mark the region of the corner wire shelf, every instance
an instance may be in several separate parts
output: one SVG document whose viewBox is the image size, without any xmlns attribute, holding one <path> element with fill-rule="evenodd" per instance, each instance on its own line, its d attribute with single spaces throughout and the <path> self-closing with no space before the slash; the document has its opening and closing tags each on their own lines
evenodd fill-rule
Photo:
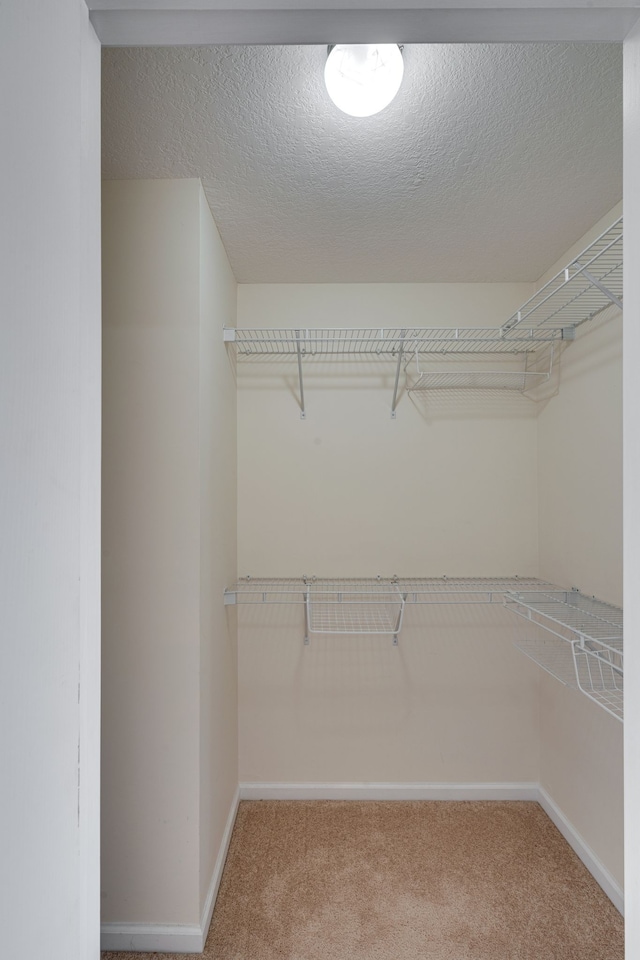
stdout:
<svg viewBox="0 0 640 960">
<path fill-rule="evenodd" d="M 535 578 L 386 578 L 326 579 L 304 576 L 300 578 L 262 579 L 245 578 L 224 593 L 224 604 L 303 604 L 305 612 L 305 644 L 309 643 L 309 634 L 370 635 L 391 635 L 395 646 L 402 628 L 406 606 L 414 604 L 502 604 L 507 593 L 516 589 L 531 590 L 549 588 L 553 586 Z"/>
<path fill-rule="evenodd" d="M 300 417 L 306 419 L 303 367 L 308 360 L 328 358 L 376 358 L 396 364 L 390 417 L 395 419 L 402 371 L 413 361 L 418 367 L 417 378 L 407 384 L 407 392 L 448 387 L 504 388 L 523 391 L 550 376 L 555 342 L 574 340 L 576 327 L 595 316 L 612 303 L 622 310 L 623 238 L 621 217 L 532 297 L 500 327 L 486 328 L 472 327 L 446 328 L 424 327 L 310 328 L 248 329 L 224 328 L 224 341 L 235 345 L 237 360 L 296 361 L 298 374 Z M 460 362 L 477 361 L 482 356 L 493 355 L 491 363 L 504 354 L 520 355 L 523 365 L 519 370 L 505 368 L 478 370 L 453 370 L 430 373 L 424 368 L 424 360 L 440 360 L 453 353 Z M 548 369 L 531 362 L 534 352 L 547 350 Z"/>
<path fill-rule="evenodd" d="M 574 589 L 569 591 L 543 589 L 534 591 L 518 590 L 505 594 L 504 606 L 534 627 L 514 637 L 514 644 L 547 672 L 568 686 L 578 689 L 617 719 L 623 720 L 623 613 L 620 608 L 585 595 Z"/>
<path fill-rule="evenodd" d="M 539 329 L 557 329 L 574 328 L 593 318 L 605 308 L 613 304 L 622 310 L 623 282 L 623 221 L 621 217 L 538 291 L 502 326 L 502 332 L 508 336 L 519 327 Z"/>
</svg>

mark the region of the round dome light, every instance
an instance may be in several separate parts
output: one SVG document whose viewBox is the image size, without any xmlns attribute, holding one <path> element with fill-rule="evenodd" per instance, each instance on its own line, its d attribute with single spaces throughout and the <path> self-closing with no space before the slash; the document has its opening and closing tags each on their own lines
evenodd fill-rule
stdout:
<svg viewBox="0 0 640 960">
<path fill-rule="evenodd" d="M 404 67 L 401 49 L 397 44 L 337 44 L 330 48 L 324 71 L 325 82 L 329 96 L 339 109 L 350 116 L 365 117 L 378 113 L 390 103 L 398 92 L 402 80 Z"/>
</svg>

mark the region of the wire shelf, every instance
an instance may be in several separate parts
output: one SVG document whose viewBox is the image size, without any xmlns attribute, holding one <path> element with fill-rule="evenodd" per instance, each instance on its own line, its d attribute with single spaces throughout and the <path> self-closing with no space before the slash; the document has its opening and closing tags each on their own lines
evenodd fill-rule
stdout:
<svg viewBox="0 0 640 960">
<path fill-rule="evenodd" d="M 582 646 L 577 643 L 572 644 L 577 682 L 578 688 L 615 717 L 623 720 L 623 651 L 622 640 L 608 644 L 591 641 Z"/>
<path fill-rule="evenodd" d="M 459 388 L 501 389 L 524 392 L 548 379 L 553 361 L 553 344 L 558 340 L 573 340 L 575 327 L 594 317 L 612 303 L 622 309 L 622 222 L 622 217 L 546 284 L 500 327 L 408 327 L 246 328 L 223 328 L 224 341 L 234 345 L 238 361 L 293 361 L 297 363 L 300 417 L 306 419 L 303 368 L 310 359 L 363 358 L 395 362 L 395 373 L 391 412 L 392 420 L 396 417 L 401 369 L 407 358 L 455 356 L 466 361 L 482 354 L 514 354 L 524 358 L 519 370 L 486 367 L 482 370 L 419 371 L 415 380 L 407 383 L 407 391 Z M 545 346 L 550 348 L 548 369 L 531 362 L 532 355 Z"/>
<path fill-rule="evenodd" d="M 258 329 L 224 328 L 224 341 L 235 344 L 237 357 L 242 360 L 259 358 L 270 360 L 284 357 L 309 359 L 325 357 L 385 357 L 392 360 L 401 352 L 406 355 L 422 352 L 439 355 L 451 353 L 461 354 L 478 353 L 520 353 L 537 350 L 542 345 L 562 339 L 562 330 L 541 330 L 520 328 L 506 336 L 499 328 L 462 327 L 458 328 L 414 327 L 410 328 L 372 328 Z"/>
<path fill-rule="evenodd" d="M 517 615 L 528 627 L 513 635 L 514 645 L 546 671 L 567 685 L 580 690 L 616 718 L 623 720 L 623 614 L 621 609 L 574 590 L 567 591 L 537 578 L 510 577 L 486 578 L 409 578 L 389 577 L 328 579 L 303 576 L 296 578 L 243 578 L 224 594 L 224 604 L 302 604 L 305 611 L 305 644 L 310 634 L 371 635 L 392 635 L 396 644 L 403 624 L 405 608 L 411 605 L 452 605 L 499 604 Z"/>
<path fill-rule="evenodd" d="M 520 327 L 540 329 L 575 327 L 593 318 L 605 308 L 613 303 L 622 309 L 623 283 L 623 222 L 621 217 L 533 296 L 504 324 L 502 330 L 508 337 Z"/>
<path fill-rule="evenodd" d="M 438 389 L 504 389 L 523 393 L 548 381 L 552 373 L 554 352 L 553 343 L 539 355 L 531 350 L 521 352 L 513 349 L 488 353 L 481 359 L 476 351 L 467 355 L 460 352 L 437 358 L 432 354 L 417 354 L 407 364 L 407 393 L 430 391 Z"/>
<path fill-rule="evenodd" d="M 225 590 L 225 604 L 306 604 L 307 593 L 311 591 L 328 594 L 345 593 L 364 595 L 368 592 L 373 594 L 380 589 L 388 593 L 397 590 L 405 597 L 406 604 L 503 604 L 506 595 L 515 590 L 531 591 L 545 589 L 554 589 L 552 585 L 538 579 L 514 577 L 508 578 L 400 578 L 396 577 L 348 578 L 328 579 L 304 576 L 297 578 L 243 578 L 232 588 Z"/>
<path fill-rule="evenodd" d="M 307 638 L 309 633 L 350 635 L 355 634 L 377 635 L 381 634 L 392 635 L 396 641 L 402 625 L 405 602 L 404 596 L 396 585 L 384 583 L 352 583 L 345 585 L 338 582 L 317 582 L 307 585 L 305 602 Z"/>
<path fill-rule="evenodd" d="M 225 590 L 224 604 L 303 604 L 305 613 L 305 644 L 309 643 L 309 634 L 370 635 L 390 635 L 397 646 L 407 604 L 503 604 L 506 595 L 515 589 L 552 589 L 551 585 L 534 578 L 404 578 L 392 577 L 328 579 L 304 576 L 299 578 L 272 578 L 254 579 L 247 577 L 239 581 L 234 588 Z"/>
<path fill-rule="evenodd" d="M 539 591 L 514 591 L 505 596 L 505 606 L 535 628 L 524 631 L 514 637 L 514 644 L 545 670 L 565 684 L 580 690 L 611 714 L 622 721 L 623 714 L 623 613 L 621 609 L 575 591 L 543 590 Z"/>
</svg>

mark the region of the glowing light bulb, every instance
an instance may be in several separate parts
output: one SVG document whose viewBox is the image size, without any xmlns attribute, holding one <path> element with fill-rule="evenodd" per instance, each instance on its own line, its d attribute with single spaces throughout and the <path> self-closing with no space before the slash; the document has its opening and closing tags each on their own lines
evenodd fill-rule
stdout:
<svg viewBox="0 0 640 960">
<path fill-rule="evenodd" d="M 350 116 L 363 117 L 374 115 L 383 109 L 394 99 L 401 85 L 404 67 L 402 53 L 398 44 L 338 44 L 331 48 L 326 62 L 324 76 L 328 94 L 339 109 Z"/>
</svg>

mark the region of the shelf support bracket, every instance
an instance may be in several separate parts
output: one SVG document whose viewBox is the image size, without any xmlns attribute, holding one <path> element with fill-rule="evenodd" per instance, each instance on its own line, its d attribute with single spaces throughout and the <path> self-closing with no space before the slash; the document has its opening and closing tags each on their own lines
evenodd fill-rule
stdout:
<svg viewBox="0 0 640 960">
<path fill-rule="evenodd" d="M 398 350 L 398 357 L 395 377 L 394 390 L 391 411 L 391 419 L 396 419 L 396 411 L 398 396 L 399 381 L 403 355 L 405 330 L 402 330 L 400 344 Z"/>
<path fill-rule="evenodd" d="M 623 310 L 622 301 L 617 297 L 600 281 L 595 277 L 586 269 L 582 269 L 581 271 L 584 277 L 592 284 L 596 287 L 614 304 L 621 310 Z"/>
<path fill-rule="evenodd" d="M 308 609 L 309 599 L 309 594 L 307 590 L 303 595 L 304 599 L 305 632 L 304 641 L 304 645 L 309 646 L 309 613 Z"/>
<path fill-rule="evenodd" d="M 300 410 L 301 408 L 300 418 L 304 420 L 306 419 L 302 367 L 302 358 L 300 338 L 300 330 L 295 330 L 299 380 L 300 400 Z"/>
</svg>

